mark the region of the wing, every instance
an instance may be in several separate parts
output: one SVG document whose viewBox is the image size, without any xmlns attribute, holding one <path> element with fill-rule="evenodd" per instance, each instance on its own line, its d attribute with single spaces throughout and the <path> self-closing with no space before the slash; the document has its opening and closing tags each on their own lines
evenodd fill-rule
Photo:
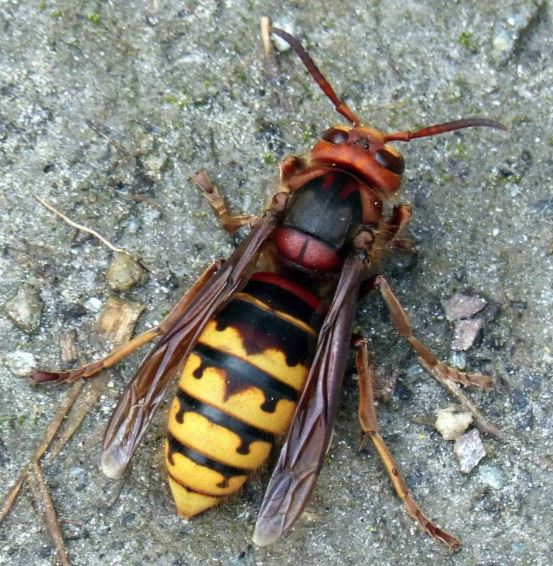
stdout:
<svg viewBox="0 0 553 566">
<path fill-rule="evenodd" d="M 175 320 L 170 320 L 171 325 L 156 346 L 143 360 L 135 376 L 125 389 L 108 423 L 104 437 L 102 449 L 102 468 L 106 476 L 116 478 L 122 475 L 141 440 L 168 388 L 172 378 L 182 365 L 193 346 L 196 338 L 206 323 L 245 281 L 249 273 L 249 269 L 257 257 L 262 246 L 272 234 L 278 223 L 278 215 L 269 211 L 254 227 L 251 233 L 232 255 L 186 305 Z"/>
<path fill-rule="evenodd" d="M 319 335 L 317 349 L 304 391 L 297 407 L 292 425 L 267 489 L 257 520 L 253 541 L 260 546 L 271 544 L 291 528 L 303 510 L 313 490 L 329 444 L 347 359 L 346 353 L 349 349 L 352 323 L 356 308 L 360 284 L 367 273 L 363 257 L 351 255 L 345 262 L 334 298 Z"/>
</svg>

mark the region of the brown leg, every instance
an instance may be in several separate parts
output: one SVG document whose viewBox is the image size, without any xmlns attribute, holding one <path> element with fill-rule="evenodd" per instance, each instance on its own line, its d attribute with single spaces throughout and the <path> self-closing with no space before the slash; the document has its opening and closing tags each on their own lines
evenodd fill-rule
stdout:
<svg viewBox="0 0 553 566">
<path fill-rule="evenodd" d="M 224 199 L 215 185 L 214 185 L 205 171 L 199 171 L 192 179 L 200 188 L 219 218 L 225 230 L 232 235 L 242 226 L 255 224 L 260 217 L 251 215 L 231 215 Z"/>
<path fill-rule="evenodd" d="M 434 538 L 443 542 L 452 550 L 457 551 L 460 547 L 460 541 L 455 537 L 442 529 L 435 524 L 425 515 L 412 496 L 398 468 L 394 458 L 378 431 L 377 419 L 373 396 L 373 387 L 374 375 L 373 368 L 369 361 L 367 342 L 363 337 L 355 341 L 357 371 L 359 376 L 359 392 L 360 396 L 359 409 L 359 419 L 363 433 L 371 439 L 382 461 L 391 480 L 396 493 L 403 502 L 408 512 L 419 524 L 423 530 Z"/>
<path fill-rule="evenodd" d="M 376 276 L 374 284 L 379 290 L 388 308 L 394 325 L 399 334 L 407 340 L 419 356 L 420 361 L 427 371 L 440 380 L 445 381 L 451 381 L 465 385 L 474 385 L 487 390 L 491 388 L 492 384 L 491 378 L 481 374 L 465 373 L 449 366 L 442 362 L 414 336 L 406 313 L 383 276 Z"/>
<path fill-rule="evenodd" d="M 388 239 L 390 241 L 396 241 L 404 229 L 410 221 L 412 217 L 412 207 L 409 205 L 402 204 L 400 205 L 394 206 L 387 228 L 389 232 Z"/>
<path fill-rule="evenodd" d="M 218 261 L 212 264 L 200 277 L 189 291 L 182 297 L 174 308 L 161 323 L 136 337 L 123 346 L 117 349 L 104 358 L 70 371 L 52 372 L 37 370 L 33 372 L 32 379 L 35 384 L 41 384 L 46 382 L 65 383 L 73 382 L 80 378 L 86 378 L 94 376 L 102 370 L 114 366 L 143 345 L 164 334 L 180 319 L 183 313 L 220 266 L 222 262 Z"/>
<path fill-rule="evenodd" d="M 401 204 L 394 207 L 391 217 L 386 226 L 386 239 L 392 247 L 393 249 L 400 250 L 414 254 L 416 246 L 413 240 L 399 237 L 402 233 L 404 229 L 410 221 L 412 217 L 412 209 L 410 205 Z"/>
</svg>

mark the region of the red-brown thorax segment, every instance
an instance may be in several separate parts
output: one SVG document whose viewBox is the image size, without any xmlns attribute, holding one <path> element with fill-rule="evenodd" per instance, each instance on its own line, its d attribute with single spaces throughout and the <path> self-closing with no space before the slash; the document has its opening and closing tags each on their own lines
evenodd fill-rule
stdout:
<svg viewBox="0 0 553 566">
<path fill-rule="evenodd" d="M 387 195 L 391 195 L 399 189 L 404 168 L 404 161 L 399 151 L 385 143 L 385 134 L 373 128 L 360 125 L 352 126 L 337 125 L 325 131 L 321 140 L 316 143 L 311 152 L 313 159 L 322 164 L 344 170 L 353 175 L 368 186 Z"/>
<path fill-rule="evenodd" d="M 350 250 L 351 239 L 362 224 L 364 213 L 363 192 L 368 194 L 372 191 L 363 183 L 350 173 L 322 166 L 318 176 L 307 181 L 293 193 L 281 225 L 275 231 L 274 240 L 282 262 L 296 269 L 312 274 L 318 274 L 336 272 L 341 268 L 344 258 Z M 380 201 L 373 196 L 371 203 L 371 212 L 378 222 L 381 218 Z"/>
<path fill-rule="evenodd" d="M 275 242 L 278 250 L 282 256 L 283 262 L 310 273 L 329 273 L 337 271 L 342 265 L 343 259 L 337 251 L 330 246 L 313 235 L 305 233 L 292 227 L 280 226 L 275 234 Z"/>
</svg>

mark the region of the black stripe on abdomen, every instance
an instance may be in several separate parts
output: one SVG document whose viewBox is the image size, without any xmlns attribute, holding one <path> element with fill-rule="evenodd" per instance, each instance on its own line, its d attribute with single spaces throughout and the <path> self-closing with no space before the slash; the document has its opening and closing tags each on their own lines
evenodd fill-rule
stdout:
<svg viewBox="0 0 553 566">
<path fill-rule="evenodd" d="M 194 412 L 206 418 L 211 422 L 224 427 L 239 435 L 243 445 L 248 445 L 256 441 L 262 441 L 274 444 L 275 440 L 274 435 L 258 428 L 247 424 L 227 414 L 219 409 L 192 397 L 180 389 L 177 392 L 177 398 L 180 404 L 180 408 L 175 417 L 178 422 L 182 424 L 183 420 L 183 416 L 185 412 Z M 248 451 L 242 452 L 238 449 L 238 453 L 248 453 Z"/>
<path fill-rule="evenodd" d="M 294 294 L 284 288 L 280 287 L 276 284 L 257 280 L 250 280 L 243 290 L 243 292 L 257 299 L 275 310 L 281 311 L 311 326 L 316 314 L 314 308 Z"/>
<path fill-rule="evenodd" d="M 228 327 L 235 328 L 239 333 L 244 347 L 248 355 L 255 355 L 271 349 L 280 351 L 284 355 L 288 366 L 293 367 L 299 364 L 308 366 L 311 360 L 316 338 L 291 322 L 250 302 L 236 298 L 227 305 L 215 318 L 217 331 L 222 331 Z"/>
<path fill-rule="evenodd" d="M 282 399 L 287 399 L 296 403 L 300 395 L 294 388 L 276 379 L 267 373 L 246 361 L 231 354 L 210 347 L 204 344 L 198 343 L 193 351 L 201 358 L 201 364 L 193 373 L 194 378 L 201 379 L 205 368 L 213 367 L 224 370 L 228 377 L 227 382 L 226 397 L 252 386 L 258 388 L 265 394 L 266 402 L 261 409 L 267 412 L 273 412 L 277 402 Z"/>
<path fill-rule="evenodd" d="M 217 487 L 224 488 L 228 486 L 228 480 L 233 477 L 238 476 L 248 476 L 252 471 L 221 463 L 183 444 L 169 432 L 167 433 L 168 449 L 168 460 L 174 467 L 175 463 L 173 456 L 175 452 L 189 459 L 198 465 L 206 467 L 223 475 L 224 479 Z"/>
</svg>

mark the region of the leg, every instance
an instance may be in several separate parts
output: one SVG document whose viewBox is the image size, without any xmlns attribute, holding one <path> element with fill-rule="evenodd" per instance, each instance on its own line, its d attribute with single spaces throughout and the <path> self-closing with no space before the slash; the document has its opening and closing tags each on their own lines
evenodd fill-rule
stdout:
<svg viewBox="0 0 553 566">
<path fill-rule="evenodd" d="M 355 341 L 357 370 L 359 375 L 359 390 L 360 394 L 359 411 L 359 419 L 363 433 L 371 439 L 378 453 L 382 460 L 396 492 L 399 497 L 403 502 L 408 512 L 419 524 L 423 530 L 434 538 L 443 542 L 452 550 L 458 550 L 461 542 L 455 537 L 437 526 L 425 515 L 417 504 L 409 491 L 392 454 L 379 433 L 373 395 L 373 369 L 369 362 L 368 349 L 366 339 L 362 338 Z"/>
<path fill-rule="evenodd" d="M 313 179 L 333 170 L 330 166 L 324 166 L 319 163 L 310 164 L 309 161 L 301 157 L 291 155 L 284 158 L 280 164 L 280 179 L 281 185 L 280 190 L 286 192 L 294 192 Z"/>
<path fill-rule="evenodd" d="M 387 305 L 394 324 L 399 334 L 408 340 L 412 347 L 419 355 L 419 361 L 424 368 L 455 397 L 465 408 L 471 412 L 481 429 L 485 432 L 499 439 L 503 438 L 501 431 L 487 419 L 468 397 L 464 394 L 458 384 L 479 386 L 486 390 L 491 388 L 492 380 L 487 376 L 480 374 L 469 374 L 450 367 L 440 361 L 418 340 L 413 336 L 407 316 L 400 303 L 393 293 L 384 277 L 378 275 L 373 283 L 380 291 Z"/>
<path fill-rule="evenodd" d="M 402 204 L 394 207 L 390 219 L 387 224 L 386 229 L 387 232 L 386 237 L 387 242 L 395 249 L 413 253 L 415 252 L 415 243 L 413 240 L 399 237 L 412 218 L 412 207 L 409 205 Z"/>
<path fill-rule="evenodd" d="M 81 377 L 85 378 L 94 376 L 102 370 L 114 366 L 143 345 L 166 333 L 182 316 L 185 311 L 201 290 L 208 282 L 221 265 L 219 260 L 205 270 L 193 287 L 184 295 L 173 309 L 161 323 L 136 337 L 104 358 L 70 371 L 52 372 L 37 370 L 33 372 L 32 379 L 35 384 L 41 384 L 46 382 L 65 383 L 73 382 Z"/>
<path fill-rule="evenodd" d="M 400 205 L 394 206 L 390 220 L 389 220 L 387 228 L 389 233 L 387 239 L 392 242 L 396 241 L 401 233 L 410 221 L 412 217 L 412 207 L 409 205 L 402 204 Z"/>
<path fill-rule="evenodd" d="M 399 334 L 407 340 L 419 356 L 419 361 L 427 371 L 439 380 L 444 381 L 451 381 L 465 385 L 474 385 L 487 390 L 491 388 L 492 384 L 492 380 L 487 376 L 480 374 L 465 373 L 449 366 L 442 362 L 414 336 L 406 313 L 383 276 L 376 276 L 374 284 L 380 292 L 388 308 L 394 325 Z"/>
<path fill-rule="evenodd" d="M 242 226 L 255 224 L 259 218 L 258 216 L 240 215 L 232 216 L 228 208 L 224 199 L 215 185 L 211 181 L 205 171 L 200 171 L 193 177 L 193 181 L 198 185 L 214 210 L 218 216 L 225 230 L 232 235 Z"/>
</svg>

